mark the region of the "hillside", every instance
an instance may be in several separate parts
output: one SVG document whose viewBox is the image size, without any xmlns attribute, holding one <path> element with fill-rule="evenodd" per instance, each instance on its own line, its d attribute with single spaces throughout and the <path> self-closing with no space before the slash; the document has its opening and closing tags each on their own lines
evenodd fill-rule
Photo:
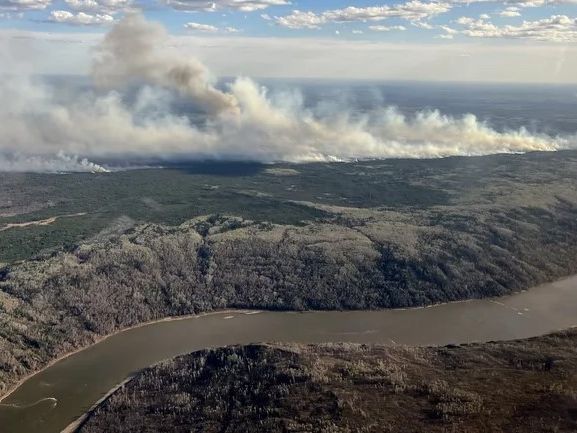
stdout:
<svg viewBox="0 0 577 433">
<path fill-rule="evenodd" d="M 79 433 L 210 432 L 425 432 L 507 432 L 511 433 L 572 432 L 577 430 L 577 332 L 571 331 L 528 340 L 435 348 L 385 347 L 350 345 L 299 346 L 257 345 L 209 350 L 186 355 L 142 371 L 95 410 L 80 429 Z"/>
</svg>

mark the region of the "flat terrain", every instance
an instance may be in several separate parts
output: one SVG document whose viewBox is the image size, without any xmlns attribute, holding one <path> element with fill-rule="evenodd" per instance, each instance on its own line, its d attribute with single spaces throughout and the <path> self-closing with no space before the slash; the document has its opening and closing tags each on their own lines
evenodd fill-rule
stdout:
<svg viewBox="0 0 577 433">
<path fill-rule="evenodd" d="M 509 432 L 573 432 L 577 430 L 577 331 L 570 331 L 547 336 L 519 341 L 433 348 L 389 347 L 346 345 L 303 346 L 255 345 L 204 351 L 180 357 L 142 371 L 95 410 L 80 429 L 80 433 L 211 432 L 457 432 L 464 433 Z"/>
<path fill-rule="evenodd" d="M 28 175 L 0 174 L 1 213 L 8 216 L 0 218 L 0 295 L 0 395 L 16 382 L 54 359 L 122 328 L 153 320 L 226 308 L 297 309 L 366 309 L 420 306 L 456 300 L 504 295 L 577 272 L 577 151 L 433 160 L 397 160 L 305 165 L 278 165 L 198 163 L 164 169 L 128 171 L 108 174 Z"/>
<path fill-rule="evenodd" d="M 0 263 L 28 258 L 42 251 L 65 246 L 69 247 L 103 232 L 121 231 L 132 225 L 147 223 L 177 225 L 197 216 L 221 214 L 280 224 L 299 224 L 308 221 L 334 220 L 334 211 L 321 206 L 394 211 L 410 217 L 414 213 L 454 210 L 460 213 L 465 210 L 479 212 L 497 208 L 512 209 L 525 208 L 535 212 L 547 205 L 552 206 L 572 197 L 577 181 L 577 151 L 477 157 L 458 157 L 433 160 L 391 160 L 350 163 L 288 164 L 265 165 L 253 163 L 194 163 L 166 168 L 90 174 L 20 174 L 0 173 L 0 228 L 9 224 L 42 220 L 63 215 L 86 213 L 82 218 L 61 219 L 54 224 L 0 232 Z M 458 219 L 437 219 L 439 224 L 452 228 L 458 223 L 467 223 L 467 214 Z M 347 220 L 358 221 L 360 214 L 346 215 Z"/>
</svg>

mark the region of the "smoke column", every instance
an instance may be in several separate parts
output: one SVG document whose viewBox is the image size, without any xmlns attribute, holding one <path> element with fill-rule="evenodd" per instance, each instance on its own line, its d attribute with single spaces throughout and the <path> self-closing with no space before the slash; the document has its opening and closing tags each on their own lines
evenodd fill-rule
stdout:
<svg viewBox="0 0 577 433">
<path fill-rule="evenodd" d="M 457 155 L 480 155 L 511 152 L 548 151 L 576 147 L 576 137 L 532 134 L 524 129 L 498 132 L 471 114 L 460 117 L 446 116 L 437 111 L 427 111 L 406 117 L 393 107 L 383 107 L 361 116 L 352 116 L 345 107 L 323 103 L 322 115 L 306 109 L 297 93 L 272 98 L 266 89 L 247 78 L 239 78 L 228 84 L 226 92 L 213 87 L 208 69 L 195 59 L 185 59 L 170 50 L 168 35 L 160 25 L 148 22 L 142 16 L 133 14 L 126 17 L 114 26 L 99 45 L 93 66 L 93 79 L 102 90 L 80 90 L 70 98 L 63 98 L 56 88 L 19 75 L 0 81 L 0 98 L 11 103 L 0 105 L 0 171 L 100 171 L 104 169 L 88 159 L 110 159 L 125 162 L 137 159 L 230 159 L 268 162 L 279 161 L 297 162 L 347 160 L 358 158 L 430 158 Z M 191 121 L 188 116 L 173 110 L 175 95 L 188 101 L 206 115 L 202 123 Z M 131 99 L 125 96 L 133 88 L 138 89 Z"/>
<path fill-rule="evenodd" d="M 168 36 L 164 28 L 159 24 L 146 22 L 141 14 L 129 14 L 107 34 L 98 50 L 99 54 L 93 65 L 93 75 L 97 83 L 101 85 L 110 86 L 135 82 L 147 82 L 175 89 L 194 100 L 209 114 L 218 114 L 224 111 L 237 111 L 236 102 L 232 96 L 221 92 L 214 88 L 208 81 L 208 71 L 201 63 L 194 59 L 183 60 L 176 55 L 172 55 L 167 52 Z"/>
</svg>

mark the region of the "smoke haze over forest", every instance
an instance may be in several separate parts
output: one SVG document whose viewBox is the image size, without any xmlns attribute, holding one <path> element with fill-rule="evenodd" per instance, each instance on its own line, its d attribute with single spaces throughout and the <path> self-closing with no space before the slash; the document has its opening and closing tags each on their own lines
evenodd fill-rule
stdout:
<svg viewBox="0 0 577 433">
<path fill-rule="evenodd" d="M 0 97 L 12 103 L 0 107 L 0 120 L 4 126 L 0 141 L 0 171 L 101 171 L 105 169 L 91 160 L 124 161 L 148 159 L 153 160 L 228 159 L 266 162 L 283 161 L 297 162 L 328 161 L 375 158 L 431 158 L 451 156 L 555 150 L 573 148 L 577 142 L 575 134 L 547 133 L 529 130 L 524 127 L 498 129 L 472 114 L 447 115 L 437 109 L 427 107 L 409 115 L 386 103 L 359 114 L 342 101 L 332 100 L 320 101 L 313 107 L 305 106 L 302 93 L 297 89 L 271 91 L 250 78 L 238 77 L 217 86 L 216 79 L 199 60 L 182 54 L 170 45 L 168 33 L 160 24 L 147 21 L 141 14 L 129 14 L 107 33 L 93 54 L 91 85 L 76 89 L 74 94 L 63 97 L 57 86 L 26 74 L 9 75 L 0 85 Z M 174 109 L 179 101 L 188 104 L 190 112 Z"/>
</svg>

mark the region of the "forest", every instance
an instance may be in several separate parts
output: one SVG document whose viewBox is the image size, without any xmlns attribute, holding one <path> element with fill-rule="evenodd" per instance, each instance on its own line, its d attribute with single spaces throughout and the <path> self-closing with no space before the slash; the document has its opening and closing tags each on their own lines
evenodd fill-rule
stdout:
<svg viewBox="0 0 577 433">
<path fill-rule="evenodd" d="M 90 221 L 91 206 L 118 206 L 129 196 L 117 190 L 108 200 L 84 206 L 47 182 L 45 194 L 39 194 L 40 183 L 29 188 L 30 200 L 11 203 L 10 212 L 19 214 L 5 219 L 15 222 L 73 213 L 88 214 L 59 219 L 48 225 L 0 230 L 0 237 L 15 250 L 26 243 L 31 229 L 41 236 L 52 233 L 55 240 L 71 224 L 78 224 L 87 235 L 41 249 L 21 259 L 5 261 L 0 267 L 0 395 L 20 379 L 62 355 L 85 346 L 110 333 L 147 321 L 226 308 L 250 308 L 292 310 L 366 309 L 412 307 L 457 300 L 504 295 L 571 274 L 577 270 L 577 160 L 575 152 L 424 161 L 382 161 L 343 164 L 257 167 L 226 175 L 196 166 L 185 172 L 159 171 L 151 176 L 183 176 L 190 182 L 223 182 L 219 189 L 231 189 L 250 182 L 267 191 L 244 191 L 245 207 L 223 199 L 213 213 L 193 216 L 183 220 L 157 198 L 159 213 L 130 214 L 130 206 L 119 216 L 100 214 L 107 226 L 95 233 Z M 157 184 L 133 184 L 135 201 L 143 188 L 159 188 Z M 388 196 L 391 177 L 406 188 Z M 316 193 L 285 190 L 288 182 L 297 190 L 316 184 Z M 264 198 L 272 204 L 261 214 L 255 202 Z M 201 194 L 186 183 L 178 194 Z M 52 199 L 53 207 L 42 207 L 42 197 Z M 353 183 L 362 173 L 367 173 L 361 186 Z M 319 195 L 332 184 L 333 195 Z M 85 186 L 97 178 L 78 178 Z M 128 177 L 142 174 L 125 172 L 119 175 Z M 23 182 L 27 177 L 18 176 L 12 182 Z M 202 188 L 206 201 L 211 194 Z M 421 195 L 427 189 L 438 193 Z M 356 173 L 348 179 L 344 173 Z"/>
<path fill-rule="evenodd" d="M 79 429 L 79 433 L 187 433 L 191 431 L 214 432 L 385 432 L 398 433 L 454 431 L 472 433 L 499 432 L 574 432 L 577 428 L 577 332 L 571 331 L 527 340 L 431 348 L 365 346 L 350 344 L 332 344 L 316 346 L 288 345 L 250 345 L 202 351 L 179 357 L 141 371 L 92 411 Z"/>
</svg>

